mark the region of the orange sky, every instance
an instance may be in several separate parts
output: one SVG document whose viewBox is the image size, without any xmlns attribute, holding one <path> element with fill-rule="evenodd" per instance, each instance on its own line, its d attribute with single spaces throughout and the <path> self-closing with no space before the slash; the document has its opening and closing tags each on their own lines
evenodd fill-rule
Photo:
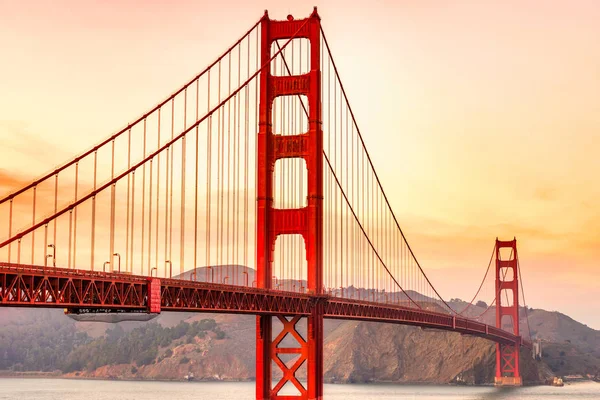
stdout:
<svg viewBox="0 0 600 400">
<path fill-rule="evenodd" d="M 153 106 L 214 59 L 260 17 L 266 7 L 273 18 L 308 15 L 316 4 L 359 124 L 394 209 L 415 252 L 443 296 L 468 298 L 479 282 L 495 239 L 517 236 L 528 303 L 534 307 L 559 310 L 600 330 L 600 183 L 600 23 L 600 3 L 593 1 L 372 1 L 368 2 L 318 1 L 302 4 L 298 1 L 145 2 L 132 0 L 119 2 L 79 1 L 35 2 L 0 1 L 0 164 L 1 194 L 49 170 L 100 141 Z"/>
</svg>

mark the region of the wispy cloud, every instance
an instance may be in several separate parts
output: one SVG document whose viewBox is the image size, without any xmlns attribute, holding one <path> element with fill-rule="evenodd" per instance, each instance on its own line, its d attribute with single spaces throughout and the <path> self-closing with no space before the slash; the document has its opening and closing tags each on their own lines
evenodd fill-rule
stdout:
<svg viewBox="0 0 600 400">
<path fill-rule="evenodd" d="M 24 121 L 0 120 L 0 140 L 2 140 L 2 154 L 6 156 L 10 154 L 13 158 L 17 154 L 25 157 L 36 162 L 44 160 L 49 160 L 66 159 L 72 155 L 64 151 L 58 144 L 46 139 L 48 135 L 41 132 L 31 132 L 28 124 Z"/>
<path fill-rule="evenodd" d="M 31 180 L 25 177 L 8 171 L 0 168 L 0 197 L 7 193 L 13 191 L 18 188 L 22 187 L 28 184 Z"/>
</svg>

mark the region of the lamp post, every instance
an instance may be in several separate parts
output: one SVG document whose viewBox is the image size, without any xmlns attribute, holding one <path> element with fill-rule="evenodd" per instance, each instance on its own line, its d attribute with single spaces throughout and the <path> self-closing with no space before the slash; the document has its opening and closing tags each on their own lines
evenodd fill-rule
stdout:
<svg viewBox="0 0 600 400">
<path fill-rule="evenodd" d="M 53 252 L 50 256 L 50 254 L 47 255 L 47 259 L 48 258 L 52 257 L 53 261 L 53 267 L 56 267 L 56 257 L 55 259 L 56 253 L 56 248 L 54 244 L 50 244 L 46 247 L 54 249 L 53 250 Z"/>
<path fill-rule="evenodd" d="M 119 253 L 115 253 L 114 252 L 113 257 L 118 257 L 118 272 L 121 273 L 121 257 Z"/>
<path fill-rule="evenodd" d="M 211 283 L 214 283 L 214 271 L 210 265 L 209 267 L 208 265 L 207 270 L 210 270 L 211 272 Z"/>
<path fill-rule="evenodd" d="M 223 279 L 223 284 L 226 284 L 229 277 L 227 276 L 226 275 Z"/>
<path fill-rule="evenodd" d="M 258 281 L 254 280 L 252 282 L 252 287 L 255 287 L 257 282 Z"/>
<path fill-rule="evenodd" d="M 249 279 L 248 273 L 247 271 L 243 271 L 242 274 L 244 274 L 245 278 L 245 286 L 248 287 L 248 283 Z"/>
<path fill-rule="evenodd" d="M 172 278 L 172 264 L 170 260 L 166 260 L 165 263 L 165 268 L 168 263 L 169 266 L 169 278 Z"/>
<path fill-rule="evenodd" d="M 103 265 L 103 272 L 106 272 L 106 265 L 111 263 L 109 262 L 111 261 L 105 261 Z"/>
<path fill-rule="evenodd" d="M 157 267 L 153 267 L 150 272 L 151 272 L 151 277 L 155 276 L 153 274 L 154 271 L 156 271 L 156 277 L 157 275 Z"/>
</svg>

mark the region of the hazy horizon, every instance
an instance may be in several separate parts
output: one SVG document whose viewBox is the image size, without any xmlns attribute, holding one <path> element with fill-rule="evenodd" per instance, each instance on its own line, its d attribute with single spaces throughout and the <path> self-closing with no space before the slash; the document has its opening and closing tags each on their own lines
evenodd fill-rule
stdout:
<svg viewBox="0 0 600 400">
<path fill-rule="evenodd" d="M 20 187 L 122 128 L 203 69 L 263 15 L 265 7 L 273 19 L 284 19 L 289 12 L 299 19 L 308 15 L 316 5 L 357 120 L 385 190 L 407 238 L 429 277 L 444 298 L 457 297 L 469 301 L 484 274 L 495 238 L 517 239 L 528 306 L 559 311 L 600 330 L 600 205 L 600 74 L 600 54 L 598 50 L 600 3 L 590 0 L 567 3 L 536 1 L 458 1 L 454 3 L 374 1 L 367 7 L 351 1 L 315 1 L 300 5 L 291 1 L 225 1 L 208 5 L 190 1 L 142 3 L 130 0 L 117 3 L 62 1 L 32 5 L 20 2 L 0 2 L 0 42 L 4 61 L 0 70 L 0 141 L 0 196 Z"/>
</svg>

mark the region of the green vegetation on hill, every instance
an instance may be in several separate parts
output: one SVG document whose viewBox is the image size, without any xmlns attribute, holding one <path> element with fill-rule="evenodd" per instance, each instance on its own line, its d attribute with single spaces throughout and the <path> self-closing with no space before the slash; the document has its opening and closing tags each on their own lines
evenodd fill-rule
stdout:
<svg viewBox="0 0 600 400">
<path fill-rule="evenodd" d="M 86 333 L 78 332 L 73 321 L 66 318 L 52 318 L 57 314 L 48 310 L 40 310 L 35 313 L 30 313 L 36 318 L 21 318 L 10 321 L 4 320 L 0 327 L 0 370 L 25 371 L 52 371 L 57 369 L 73 349 L 88 343 L 90 339 Z"/>
<path fill-rule="evenodd" d="M 195 337 L 204 338 L 210 331 L 217 340 L 225 338 L 225 333 L 218 326 L 214 319 L 204 319 L 190 323 L 183 321 L 172 327 L 164 327 L 156 323 L 144 324 L 127 332 L 118 324 L 111 329 L 107 329 L 105 336 L 95 339 L 78 330 L 72 319 L 65 318 L 53 310 L 37 310 L 28 314 L 35 318 L 19 318 L 0 325 L 0 370 L 21 371 L 41 371 L 45 372 L 59 370 L 65 373 L 85 370 L 89 371 L 107 365 L 124 364 L 147 365 L 155 363 L 160 349 L 169 347 L 173 344 L 193 343 Z M 169 357 L 172 351 L 168 349 L 164 356 Z"/>
<path fill-rule="evenodd" d="M 106 332 L 106 336 L 92 341 L 85 346 L 80 346 L 70 353 L 65 362 L 60 368 L 65 373 L 83 370 L 93 370 L 106 365 L 126 364 L 135 363 L 138 367 L 154 363 L 159 353 L 159 349 L 167 347 L 177 341 L 192 343 L 195 337 L 204 338 L 208 332 L 214 332 L 217 339 L 224 338 L 225 334 L 219 328 L 213 319 L 205 319 L 191 323 L 183 321 L 171 328 L 164 327 L 156 323 L 151 323 L 138 327 L 127 333 L 118 325 Z"/>
<path fill-rule="evenodd" d="M 23 371 L 42 372 L 56 371 L 82 377 L 128 379 L 179 379 L 192 372 L 197 379 L 244 380 L 253 379 L 255 372 L 254 352 L 255 318 L 248 315 L 223 315 L 188 313 L 164 313 L 151 322 L 128 321 L 115 324 L 73 321 L 58 310 L 0 308 L 0 370 L 10 374 Z M 351 321 L 327 320 L 325 324 L 325 360 L 324 377 L 327 382 L 368 382 L 373 381 L 446 383 L 460 376 L 469 383 L 492 382 L 495 366 L 494 345 L 484 340 L 445 332 L 436 332 L 412 327 Z M 542 340 L 543 358 L 535 363 L 527 352 L 522 352 L 522 369 L 527 382 L 544 381 L 548 376 L 576 374 L 600 375 L 600 333 L 560 313 L 529 309 L 530 327 L 534 337 Z M 481 304 L 468 309 L 475 315 L 484 311 Z M 493 310 L 485 316 L 493 323 Z M 453 307 L 464 308 L 464 304 L 451 303 Z M 280 326 L 275 323 L 274 331 L 279 332 Z M 522 330 L 526 328 L 525 321 L 521 321 Z M 300 331 L 307 328 L 301 324 Z"/>
</svg>

